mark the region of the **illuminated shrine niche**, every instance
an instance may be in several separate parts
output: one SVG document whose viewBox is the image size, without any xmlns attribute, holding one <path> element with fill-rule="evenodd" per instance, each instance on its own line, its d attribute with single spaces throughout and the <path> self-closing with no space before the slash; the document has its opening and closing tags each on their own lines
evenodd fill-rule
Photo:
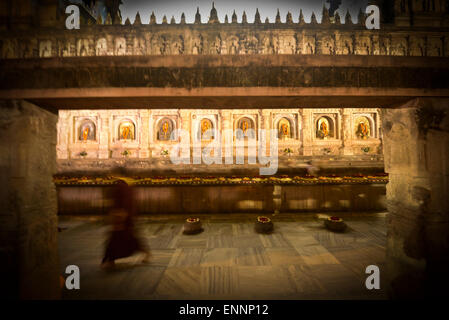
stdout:
<svg viewBox="0 0 449 320">
<path fill-rule="evenodd" d="M 157 127 L 157 140 L 162 141 L 169 141 L 174 140 L 172 136 L 172 133 L 175 128 L 172 120 L 166 117 L 165 117 L 160 120 L 159 121 Z"/>
<path fill-rule="evenodd" d="M 214 126 L 211 120 L 206 118 L 202 118 L 204 119 L 201 119 L 199 129 L 198 136 L 199 140 L 210 140 L 214 139 Z"/>
<path fill-rule="evenodd" d="M 236 130 L 236 138 L 240 140 L 247 138 L 250 139 L 255 139 L 255 125 L 253 120 L 248 117 L 242 117 L 237 121 Z"/>
<path fill-rule="evenodd" d="M 135 140 L 135 126 L 133 122 L 128 120 L 124 121 L 122 121 L 119 125 L 118 130 L 118 134 L 119 140 Z"/>
<path fill-rule="evenodd" d="M 359 116 L 361 117 L 356 118 L 354 126 L 355 126 L 355 134 L 358 140 L 359 139 L 366 139 L 371 137 L 371 127 L 370 122 L 368 118 L 364 116 Z"/>
<path fill-rule="evenodd" d="M 330 139 L 335 137 L 335 133 L 334 124 L 332 119 L 326 116 L 319 117 L 316 123 L 316 138 L 319 139 Z"/>
<path fill-rule="evenodd" d="M 290 120 L 284 117 L 278 121 L 277 127 L 278 137 L 281 140 L 285 140 L 293 138 L 292 129 L 292 125 Z"/>
<path fill-rule="evenodd" d="M 96 139 L 96 128 L 95 123 L 91 120 L 84 120 L 79 127 L 78 134 L 78 140 L 84 142 L 91 141 L 95 141 Z"/>
</svg>

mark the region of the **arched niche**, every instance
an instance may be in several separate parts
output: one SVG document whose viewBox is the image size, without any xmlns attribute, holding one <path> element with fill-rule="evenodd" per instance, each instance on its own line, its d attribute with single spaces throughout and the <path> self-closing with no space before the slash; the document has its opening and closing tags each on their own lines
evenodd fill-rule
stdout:
<svg viewBox="0 0 449 320">
<path fill-rule="evenodd" d="M 124 141 L 128 141 L 135 140 L 135 125 L 133 121 L 127 119 L 121 121 L 118 126 L 117 131 L 118 136 L 118 140 Z"/>
<path fill-rule="evenodd" d="M 317 118 L 315 124 L 315 135 L 316 139 L 326 140 L 327 139 L 336 139 L 336 128 L 335 121 L 332 117 L 325 115 Z"/>
<path fill-rule="evenodd" d="M 89 119 L 85 119 L 83 120 L 82 120 L 78 128 L 78 141 L 85 142 L 91 141 L 95 141 L 96 139 L 96 127 L 95 122 Z"/>
<path fill-rule="evenodd" d="M 247 139 L 255 139 L 257 135 L 256 132 L 256 127 L 254 119 L 248 116 L 244 116 L 242 117 L 241 117 L 235 121 L 235 127 L 234 125 L 235 135 L 236 139 L 240 140 Z"/>
<path fill-rule="evenodd" d="M 167 117 L 162 117 L 164 118 L 159 119 L 156 124 L 156 132 L 155 136 L 157 141 L 172 141 L 174 140 L 172 134 L 175 129 L 176 129 L 175 122 L 171 119 Z"/>
<path fill-rule="evenodd" d="M 280 141 L 284 141 L 294 139 L 298 138 L 297 137 L 296 126 L 296 122 L 294 118 L 292 116 L 286 115 L 278 115 L 275 119 L 273 128 L 277 131 L 276 132 L 277 136 Z"/>
<path fill-rule="evenodd" d="M 213 118 L 207 117 L 203 117 L 199 119 L 198 118 L 197 128 L 197 132 L 196 136 L 198 141 L 209 141 L 214 139 L 215 135 L 215 126 Z"/>
<path fill-rule="evenodd" d="M 374 122 L 372 118 L 366 115 L 356 115 L 354 119 L 353 128 L 354 134 L 356 139 L 363 140 L 376 137 L 375 136 L 375 126 Z"/>
</svg>

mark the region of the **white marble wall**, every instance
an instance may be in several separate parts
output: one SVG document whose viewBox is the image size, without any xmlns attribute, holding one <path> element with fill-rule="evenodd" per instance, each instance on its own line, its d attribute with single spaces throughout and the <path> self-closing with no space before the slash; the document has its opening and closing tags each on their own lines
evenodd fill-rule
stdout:
<svg viewBox="0 0 449 320">
<path fill-rule="evenodd" d="M 133 158 L 146 159 L 163 157 L 166 149 L 169 153 L 172 147 L 180 142 L 188 143 L 192 146 L 197 142 L 202 120 L 208 119 L 213 126 L 214 130 L 237 129 L 242 118 L 249 120 L 258 138 L 258 130 L 280 129 L 281 123 L 288 124 L 289 137 L 278 141 L 279 156 L 309 156 L 332 155 L 348 156 L 368 154 L 382 154 L 381 143 L 380 121 L 378 109 L 372 108 L 306 109 L 288 109 L 183 109 L 138 109 L 116 110 L 59 110 L 57 155 L 58 159 L 102 159 Z M 190 137 L 178 137 L 174 140 L 162 140 L 157 136 L 164 121 L 169 122 L 170 130 L 183 129 L 190 133 Z M 124 122 L 132 123 L 134 127 L 134 136 L 130 139 L 120 139 L 120 125 Z M 95 124 L 95 134 L 89 139 L 84 139 L 80 127 L 89 120 Z M 368 124 L 370 133 L 364 138 L 358 137 L 357 131 L 361 116 Z M 230 141 L 225 139 L 224 135 L 220 135 L 224 155 L 226 148 L 235 149 L 236 136 Z M 328 135 L 324 138 L 320 138 L 317 133 L 323 118 L 325 116 Z M 270 141 L 269 132 L 266 133 L 268 150 Z M 211 141 L 201 141 L 201 145 L 204 146 Z M 287 148 L 291 150 L 290 155 L 283 151 Z M 248 147 L 247 140 L 244 148 Z"/>
</svg>

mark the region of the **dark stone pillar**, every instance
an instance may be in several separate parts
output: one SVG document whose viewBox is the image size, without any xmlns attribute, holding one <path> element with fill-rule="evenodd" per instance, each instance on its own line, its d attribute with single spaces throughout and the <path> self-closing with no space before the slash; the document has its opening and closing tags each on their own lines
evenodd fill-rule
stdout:
<svg viewBox="0 0 449 320">
<path fill-rule="evenodd" d="M 57 212 L 56 191 L 51 177 L 56 171 L 56 129 L 57 115 L 53 114 L 25 101 L 0 101 L 0 125 L 2 136 L 0 143 L 0 179 L 1 183 L 0 194 L 0 270 L 2 285 L 1 295 L 15 299 L 54 299 L 60 297 L 57 239 Z"/>
<path fill-rule="evenodd" d="M 388 227 L 387 240 L 387 275 L 389 279 L 391 298 L 402 298 L 443 297 L 449 284 L 448 278 L 449 261 L 449 99 L 416 99 L 398 109 L 383 109 L 382 117 L 385 169 L 390 175 L 390 181 L 387 186 Z"/>
</svg>

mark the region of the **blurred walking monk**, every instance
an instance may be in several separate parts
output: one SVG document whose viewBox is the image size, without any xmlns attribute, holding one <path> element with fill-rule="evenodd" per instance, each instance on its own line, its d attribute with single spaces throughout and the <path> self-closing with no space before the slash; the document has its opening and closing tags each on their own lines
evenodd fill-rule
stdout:
<svg viewBox="0 0 449 320">
<path fill-rule="evenodd" d="M 135 211 L 133 203 L 133 190 L 124 180 L 119 180 L 113 191 L 113 197 L 114 205 L 109 214 L 110 220 L 112 227 L 110 237 L 107 243 L 104 257 L 101 266 L 104 268 L 114 267 L 116 258 L 117 259 L 128 257 L 139 251 L 144 254 L 143 262 L 145 263 L 149 261 L 149 248 L 143 243 L 142 239 L 136 236 L 134 221 Z"/>
</svg>

